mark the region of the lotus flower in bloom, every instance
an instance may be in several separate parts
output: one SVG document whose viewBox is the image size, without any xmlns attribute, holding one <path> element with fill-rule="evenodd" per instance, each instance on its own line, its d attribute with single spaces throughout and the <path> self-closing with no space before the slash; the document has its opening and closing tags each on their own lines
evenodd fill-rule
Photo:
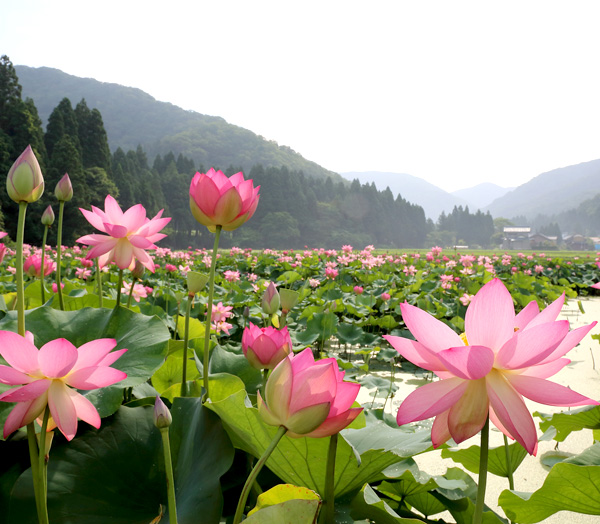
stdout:
<svg viewBox="0 0 600 524">
<path fill-rule="evenodd" d="M 3 431 L 4 439 L 17 429 L 30 423 L 43 413 L 48 404 L 53 422 L 69 441 L 75 436 L 77 429 L 77 420 L 81 419 L 95 427 L 100 428 L 100 417 L 95 407 L 82 395 L 72 388 L 83 390 L 90 390 L 108 386 L 125 379 L 127 375 L 123 372 L 110 367 L 127 349 L 110 352 L 116 345 L 116 339 L 100 339 L 89 342 L 77 348 L 66 339 L 58 339 L 48 342 L 38 350 L 33 343 L 33 336 L 29 333 L 24 337 L 12 332 L 0 331 L 0 354 L 9 365 L 0 365 L 0 383 L 20 386 L 8 390 L 0 395 L 0 401 L 17 403 L 6 420 Z"/>
<path fill-rule="evenodd" d="M 350 424 L 363 409 L 351 407 L 358 394 L 361 385 L 343 381 L 344 372 L 339 371 L 337 362 L 333 357 L 315 362 L 310 347 L 296 355 L 290 355 L 282 360 L 268 378 L 265 390 L 265 401 L 258 392 L 258 410 L 263 420 L 269 425 L 283 426 L 288 430 L 287 435 L 294 437 L 324 437 L 336 434 Z"/>
<path fill-rule="evenodd" d="M 265 328 L 261 328 L 251 323 L 244 330 L 242 338 L 242 347 L 244 354 L 252 366 L 257 369 L 272 369 L 291 352 L 292 345 L 290 336 L 286 326 L 279 331 L 271 326 Z"/>
<path fill-rule="evenodd" d="M 163 209 L 152 219 L 147 219 L 145 208 L 140 204 L 134 205 L 124 213 L 114 198 L 108 194 L 105 200 L 105 212 L 92 205 L 92 211 L 80 209 L 86 219 L 96 228 L 106 234 L 92 234 L 81 237 L 76 241 L 88 245 L 93 246 L 87 255 L 87 259 L 102 257 L 104 263 L 114 261 L 120 269 L 133 268 L 136 259 L 154 274 L 155 268 L 154 262 L 145 250 L 156 248 L 155 243 L 167 235 L 159 233 L 172 218 L 161 218 Z"/>
<path fill-rule="evenodd" d="M 197 172 L 192 180 L 190 188 L 190 207 L 193 215 L 198 222 L 208 227 L 211 232 L 215 232 L 217 226 L 221 226 L 224 230 L 229 231 L 236 229 L 252 217 L 258 204 L 259 198 L 258 194 L 260 186 L 254 188 L 252 180 L 244 180 L 243 172 L 238 172 L 229 178 L 223 173 L 212 168 L 205 174 Z"/>
<path fill-rule="evenodd" d="M 569 321 L 555 321 L 564 301 L 564 295 L 541 312 L 534 302 L 515 316 L 513 301 L 508 291 L 499 279 L 494 279 L 480 289 L 469 305 L 466 314 L 464 335 L 460 336 L 445 324 L 420 309 L 406 303 L 401 305 L 403 319 L 417 341 L 393 336 L 384 336 L 400 354 L 416 365 L 435 372 L 441 380 L 422 386 L 409 395 L 400 406 L 397 417 L 399 425 L 436 416 L 432 429 L 432 442 L 436 448 L 451 438 L 459 443 L 478 433 L 484 425 L 487 417 L 506 435 L 517 440 L 531 455 L 537 451 L 537 437 L 535 425 L 522 397 L 547 405 L 566 406 L 599 405 L 594 401 L 567 388 L 546 380 L 570 362 L 564 356 L 593 328 L 596 322 L 569 332 Z"/>
<path fill-rule="evenodd" d="M 41 265 L 42 259 L 40 255 L 31 255 L 24 261 L 23 269 L 26 274 L 30 276 L 35 276 L 39 278 L 41 275 Z M 44 276 L 47 276 L 53 272 L 56 268 L 56 264 L 47 256 L 45 256 L 44 263 Z"/>
</svg>

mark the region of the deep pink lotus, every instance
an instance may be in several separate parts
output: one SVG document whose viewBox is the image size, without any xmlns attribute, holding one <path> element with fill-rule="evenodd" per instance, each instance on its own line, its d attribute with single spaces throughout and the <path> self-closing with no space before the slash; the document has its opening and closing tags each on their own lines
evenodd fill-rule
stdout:
<svg viewBox="0 0 600 524">
<path fill-rule="evenodd" d="M 254 187 L 252 180 L 244 180 L 243 172 L 238 172 L 229 178 L 222 172 L 211 169 L 205 174 L 197 172 L 192 180 L 189 191 L 191 212 L 198 222 L 208 227 L 211 232 L 215 232 L 218 225 L 227 231 L 231 231 L 239 227 L 252 217 L 258 204 L 260 186 Z"/>
<path fill-rule="evenodd" d="M 105 200 L 105 211 L 93 206 L 91 211 L 79 208 L 86 219 L 98 230 L 106 234 L 92 234 L 81 237 L 76 241 L 93 247 L 86 256 L 87 259 L 102 257 L 103 264 L 114 261 L 120 269 L 133 269 L 136 259 L 154 274 L 155 268 L 154 262 L 146 250 L 156 248 L 155 243 L 167 235 L 159 233 L 172 218 L 161 218 L 163 209 L 152 219 L 147 219 L 145 208 L 140 204 L 135 205 L 123 212 L 117 202 L 112 196 L 108 195 Z"/>
<path fill-rule="evenodd" d="M 360 384 L 343 382 L 344 372 L 339 370 L 336 359 L 330 358 L 314 362 L 312 349 L 308 348 L 295 356 L 291 354 L 280 362 L 268 378 L 265 390 L 265 400 L 258 392 L 258 410 L 263 420 L 269 425 L 283 426 L 288 430 L 287 435 L 293 437 L 327 437 L 339 432 L 351 423 L 361 412 L 363 408 L 351 408 L 359 392 Z"/>
<path fill-rule="evenodd" d="M 24 273 L 30 276 L 34 276 L 40 278 L 41 274 L 41 265 L 42 259 L 41 255 L 30 255 L 25 261 L 23 267 Z M 44 276 L 47 276 L 53 272 L 56 268 L 56 263 L 49 258 L 48 256 L 44 256 Z"/>
<path fill-rule="evenodd" d="M 48 404 L 52 420 L 50 427 L 56 425 L 67 439 L 71 440 L 76 435 L 78 418 L 97 428 L 100 428 L 100 417 L 93 404 L 76 390 L 90 390 L 109 386 L 126 378 L 126 373 L 110 367 L 127 349 L 112 351 L 116 345 L 116 339 L 100 339 L 89 342 L 77 348 L 65 339 L 56 339 L 45 344 L 38 350 L 33 343 L 33 337 L 29 332 L 25 338 L 13 332 L 0 331 L 0 354 L 7 362 L 8 366 L 0 365 L 0 383 L 18 387 L 12 388 L 0 395 L 0 401 L 17 403 L 6 420 L 3 431 L 4 439 L 17 429 L 30 423 L 43 413 Z"/>
<path fill-rule="evenodd" d="M 257 369 L 272 369 L 282 360 L 289 355 L 292 349 L 292 342 L 288 331 L 287 326 L 279 330 L 271 326 L 261 328 L 251 323 L 244 330 L 242 338 L 242 349 L 244 354 L 252 366 Z"/>
<path fill-rule="evenodd" d="M 460 336 L 449 327 L 426 312 L 406 303 L 401 305 L 404 322 L 416 340 L 392 336 L 384 336 L 402 356 L 418 366 L 433 371 L 441 379 L 421 387 L 410 394 L 400 406 L 396 420 L 400 425 L 436 416 L 432 429 L 432 442 L 436 448 L 452 437 L 457 444 L 478 433 L 484 425 L 487 417 L 506 435 L 517 440 L 531 455 L 537 451 L 537 435 L 535 425 L 522 397 L 544 404 L 558 406 L 599 405 L 596 401 L 579 394 L 567 388 L 546 380 L 570 361 L 563 357 L 593 328 L 596 322 L 569 332 L 569 321 L 555 321 L 564 301 L 564 295 L 541 312 L 533 302 L 516 316 L 512 298 L 502 281 L 494 279 L 481 288 L 469 305 L 466 314 L 464 335 Z"/>
</svg>

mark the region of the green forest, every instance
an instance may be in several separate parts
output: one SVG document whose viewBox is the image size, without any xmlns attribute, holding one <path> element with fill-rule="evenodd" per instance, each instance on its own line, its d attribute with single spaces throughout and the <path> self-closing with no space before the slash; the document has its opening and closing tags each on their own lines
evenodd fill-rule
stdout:
<svg viewBox="0 0 600 524">
<path fill-rule="evenodd" d="M 81 99 L 75 105 L 67 98 L 63 98 L 49 115 L 45 131 L 33 99 L 22 99 L 22 90 L 15 69 L 7 56 L 0 58 L 0 172 L 4 182 L 11 165 L 29 143 L 40 160 L 46 183 L 46 191 L 39 204 L 30 208 L 27 218 L 27 242 L 40 245 L 43 231 L 40 218 L 45 206 L 57 204 L 52 191 L 59 179 L 68 172 L 74 187 L 74 198 L 65 209 L 63 242 L 71 246 L 79 236 L 89 233 L 89 225 L 82 219 L 78 208 L 102 207 L 106 194 L 114 195 L 124 209 L 138 203 L 144 204 L 150 217 L 164 208 L 164 215 L 172 217 L 167 237 L 161 245 L 172 247 L 210 247 L 213 237 L 194 220 L 189 210 L 189 186 L 194 173 L 214 167 L 230 175 L 244 168 L 233 163 L 213 166 L 195 165 L 195 161 L 181 153 L 171 152 L 149 159 L 142 146 L 126 151 L 118 147 L 112 154 L 101 113 Z M 257 163 L 243 173 L 260 187 L 260 204 L 249 225 L 224 235 L 221 245 L 260 248 L 340 247 L 346 243 L 361 247 L 372 244 L 380 248 L 416 248 L 440 241 L 488 246 L 494 232 L 492 216 L 480 213 L 472 214 L 467 209 L 457 208 L 448 216 L 441 215 L 437 225 L 426 218 L 422 208 L 392 194 L 391 190 L 378 191 L 374 184 L 348 183 L 337 177 L 315 177 L 289 166 L 269 167 Z M 8 199 L 2 198 L 2 227 L 14 239 L 17 207 Z M 50 228 L 49 243 L 55 242 Z"/>
</svg>

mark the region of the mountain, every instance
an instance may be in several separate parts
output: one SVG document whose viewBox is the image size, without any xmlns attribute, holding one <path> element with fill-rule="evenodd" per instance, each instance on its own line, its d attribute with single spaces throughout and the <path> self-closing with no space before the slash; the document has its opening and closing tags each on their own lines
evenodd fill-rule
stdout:
<svg viewBox="0 0 600 524">
<path fill-rule="evenodd" d="M 167 102 L 161 102 L 139 89 L 73 76 L 56 69 L 46 67 L 34 68 L 26 66 L 15 66 L 24 97 L 32 98 L 45 125 L 51 112 L 64 97 L 69 98 L 74 107 L 84 97 L 89 108 L 96 108 L 101 112 L 112 152 L 120 146 L 124 151 L 135 149 L 141 144 L 151 160 L 158 154 L 164 155 L 171 150 L 176 156 L 181 153 L 206 169 L 212 166 L 224 169 L 231 165 L 247 171 L 255 164 L 261 164 L 265 167 L 286 167 L 291 170 L 302 170 L 306 175 L 319 178 L 332 177 L 338 181 L 342 179 L 338 175 L 306 159 L 290 148 L 265 139 L 248 130 L 228 123 L 222 118 L 185 110 Z"/>
<path fill-rule="evenodd" d="M 503 196 L 510 191 L 514 189 L 514 187 L 508 188 L 502 187 L 492 183 L 482 183 L 475 186 L 468 188 L 455 191 L 451 193 L 453 195 L 468 202 L 471 211 L 475 211 L 478 209 L 482 209 L 491 204 L 495 200 Z"/>
<path fill-rule="evenodd" d="M 388 186 L 395 196 L 399 195 L 406 200 L 423 208 L 427 217 L 435 221 L 437 220 L 442 211 L 450 213 L 455 206 L 465 206 L 470 205 L 466 200 L 451 194 L 420 178 L 408 174 L 384 172 L 347 172 L 340 175 L 349 180 L 358 179 L 362 184 L 373 182 L 378 190 L 384 190 Z"/>
<path fill-rule="evenodd" d="M 545 215 L 553 215 L 576 207 L 585 200 L 600 192 L 600 159 L 552 170 L 539 175 L 497 199 L 485 208 L 495 217 L 512 218 L 518 216 L 533 218 L 540 214 Z"/>
</svg>

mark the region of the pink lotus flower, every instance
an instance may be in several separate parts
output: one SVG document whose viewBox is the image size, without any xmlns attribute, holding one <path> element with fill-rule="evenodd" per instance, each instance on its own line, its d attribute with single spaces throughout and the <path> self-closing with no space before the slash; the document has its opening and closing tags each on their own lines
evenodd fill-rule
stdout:
<svg viewBox="0 0 600 524">
<path fill-rule="evenodd" d="M 41 256 L 37 255 L 31 255 L 24 261 L 23 269 L 26 274 L 30 276 L 34 276 L 39 278 L 41 275 L 41 264 L 42 260 Z M 44 276 L 47 276 L 53 272 L 56 268 L 56 264 L 49 257 L 45 256 L 44 265 Z"/>
<path fill-rule="evenodd" d="M 272 369 L 291 352 L 292 344 L 290 336 L 287 327 L 278 330 L 271 326 L 265 328 L 261 328 L 251 323 L 244 330 L 242 338 L 242 346 L 243 352 L 251 365 L 257 369 Z"/>
<path fill-rule="evenodd" d="M 288 430 L 287 435 L 293 437 L 326 437 L 337 433 L 350 424 L 363 409 L 351 407 L 358 394 L 360 384 L 343 382 L 344 371 L 339 371 L 337 362 L 333 357 L 315 362 L 311 349 L 308 348 L 295 356 L 291 354 L 280 362 L 268 378 L 265 390 L 265 401 L 258 392 L 258 410 L 265 423 L 276 426 L 284 426 Z"/>
<path fill-rule="evenodd" d="M 231 306 L 224 306 L 222 302 L 220 302 L 216 305 L 212 304 L 212 309 L 211 322 L 222 322 L 233 316 L 232 309 L 234 308 Z"/>
<path fill-rule="evenodd" d="M 228 270 L 224 272 L 224 277 L 226 281 L 231 282 L 236 282 L 240 280 L 240 275 L 239 271 L 234 271 Z"/>
<path fill-rule="evenodd" d="M 390 300 L 391 296 L 389 293 L 385 292 L 381 294 L 380 297 L 383 301 L 387 301 Z"/>
<path fill-rule="evenodd" d="M 353 289 L 356 294 L 363 294 L 364 290 L 365 289 L 361 286 L 356 285 Z"/>
<path fill-rule="evenodd" d="M 105 212 L 92 205 L 92 211 L 80 209 L 86 219 L 97 229 L 107 234 L 92 234 L 81 237 L 76 241 L 88 245 L 93 246 L 85 258 L 92 259 L 102 256 L 105 263 L 114 261 L 120 269 L 133 268 L 136 258 L 154 274 L 155 269 L 154 262 L 145 250 L 157 248 L 154 243 L 167 236 L 159 233 L 172 218 L 161 218 L 162 210 L 152 219 L 147 219 L 145 208 L 140 204 L 134 205 L 124 213 L 114 198 L 108 194 L 105 200 Z"/>
<path fill-rule="evenodd" d="M 56 282 L 53 282 L 52 285 L 52 289 L 53 293 L 57 293 L 58 289 Z M 61 283 L 61 289 L 64 289 L 64 283 Z"/>
<path fill-rule="evenodd" d="M 77 429 L 77 420 L 81 419 L 95 427 L 100 428 L 100 416 L 91 402 L 75 390 L 90 390 L 108 386 L 125 379 L 127 375 L 123 372 L 110 367 L 127 349 L 110 352 L 116 345 L 116 339 L 100 339 L 89 342 L 77 348 L 66 339 L 58 339 L 48 342 L 38 350 L 33 343 L 33 336 L 29 332 L 25 338 L 13 332 L 0 331 L 0 354 L 9 365 L 0 365 L 0 382 L 18 387 L 9 389 L 0 395 L 0 401 L 17 403 L 6 420 L 3 431 L 4 439 L 17 429 L 30 423 L 43 413 L 48 404 L 53 422 L 69 441 L 75 436 Z"/>
<path fill-rule="evenodd" d="M 78 278 L 85 280 L 90 276 L 91 276 L 92 271 L 89 269 L 87 269 L 84 267 L 80 268 L 76 268 L 75 271 L 75 276 Z"/>
<path fill-rule="evenodd" d="M 457 444 L 479 432 L 485 423 L 487 416 L 505 434 L 515 439 L 531 454 L 535 454 L 537 449 L 536 427 L 522 397 L 544 404 L 559 406 L 579 406 L 599 403 L 564 387 L 546 380 L 570 362 L 562 357 L 576 345 L 594 326 L 596 322 L 569 332 L 569 321 L 555 321 L 564 301 L 564 294 L 540 313 L 534 301 L 515 316 L 512 297 L 500 280 L 494 279 L 480 289 L 468 306 L 465 321 L 465 335 L 461 337 L 445 324 L 420 309 L 406 303 L 401 305 L 404 322 L 415 337 L 416 341 L 394 336 L 384 336 L 400 354 L 418 366 L 435 372 L 441 380 L 422 386 L 409 395 L 400 406 L 397 417 L 399 425 L 436 416 L 432 429 L 432 442 L 436 448 L 452 437 Z"/>
<path fill-rule="evenodd" d="M 230 231 L 239 227 L 252 217 L 258 204 L 259 198 L 258 194 L 260 186 L 254 188 L 252 180 L 245 180 L 243 175 L 240 171 L 229 178 L 223 173 L 212 168 L 205 174 L 197 172 L 192 180 L 190 188 L 190 207 L 193 215 L 198 222 L 208 227 L 211 232 L 216 232 L 216 226 L 221 226 L 225 231 Z"/>
<path fill-rule="evenodd" d="M 5 256 L 7 249 L 5 244 L 0 244 L 0 263 L 2 262 Z"/>
<path fill-rule="evenodd" d="M 133 288 L 132 297 L 136 302 L 140 302 L 140 298 L 147 298 L 148 294 L 147 288 L 143 284 L 135 283 Z M 123 284 L 123 288 L 121 288 L 121 293 L 128 295 L 131 290 L 131 283 L 124 281 Z"/>
</svg>

